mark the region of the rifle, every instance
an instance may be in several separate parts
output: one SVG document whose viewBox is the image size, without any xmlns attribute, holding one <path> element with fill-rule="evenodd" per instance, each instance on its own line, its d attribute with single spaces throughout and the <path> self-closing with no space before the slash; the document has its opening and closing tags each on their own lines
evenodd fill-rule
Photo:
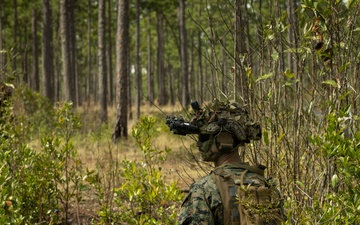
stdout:
<svg viewBox="0 0 360 225">
<path fill-rule="evenodd" d="M 183 118 L 179 117 L 180 118 L 173 116 L 167 116 L 166 119 L 166 123 L 167 125 L 174 134 L 181 135 L 186 136 L 184 135 L 191 134 L 199 134 L 200 132 L 199 126 L 196 124 L 189 122 L 185 121 Z M 193 101 L 191 104 L 191 106 L 195 113 L 199 112 L 201 109 L 197 101 Z"/>
</svg>

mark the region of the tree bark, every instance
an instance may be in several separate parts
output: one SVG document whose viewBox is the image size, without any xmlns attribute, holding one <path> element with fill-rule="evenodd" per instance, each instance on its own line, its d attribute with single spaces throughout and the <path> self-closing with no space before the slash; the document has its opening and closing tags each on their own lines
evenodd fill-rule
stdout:
<svg viewBox="0 0 360 225">
<path fill-rule="evenodd" d="M 117 89 L 118 93 L 116 97 L 117 107 L 117 113 L 115 126 L 114 131 L 112 135 L 112 139 L 115 140 L 119 139 L 121 137 L 128 137 L 128 123 L 128 95 L 127 88 L 129 74 L 128 63 L 129 54 L 128 50 L 129 42 L 129 0 L 118 0 L 117 30 L 116 39 L 116 61 L 117 59 L 116 67 Z"/>
<path fill-rule="evenodd" d="M 54 61 L 53 47 L 53 43 L 52 19 L 51 17 L 52 11 L 50 3 L 50 0 L 43 0 L 42 17 L 42 35 L 43 33 L 42 40 L 42 91 L 43 95 L 49 98 L 52 103 L 56 102 L 55 101 L 54 75 L 54 64 L 53 59 Z"/>
<path fill-rule="evenodd" d="M 187 35 L 186 30 L 185 15 L 185 11 L 186 5 L 185 0 L 179 0 L 179 15 L 178 20 L 179 24 L 180 44 L 181 71 L 182 85 L 182 105 L 184 106 L 188 106 L 190 102 L 189 83 L 188 65 L 187 46 Z"/>
<path fill-rule="evenodd" d="M 108 31 L 108 70 L 107 68 L 109 81 L 108 84 L 108 92 L 109 96 L 108 101 L 110 105 L 113 105 L 114 101 L 114 90 L 113 67 L 113 44 L 112 27 L 112 22 L 113 20 L 111 15 L 112 9 L 111 0 L 108 0 L 108 18 L 107 22 L 108 26 L 107 25 Z"/>
<path fill-rule="evenodd" d="M 136 85 L 137 89 L 136 93 L 136 118 L 140 118 L 140 113 L 142 89 L 141 75 L 140 60 L 140 0 L 136 0 L 136 38 L 135 42 L 136 50 L 136 69 Z"/>
<path fill-rule="evenodd" d="M 200 28 L 197 32 L 197 37 L 198 47 L 197 45 L 198 51 L 198 89 L 198 96 L 197 98 L 200 104 L 203 102 L 199 100 L 201 99 L 204 99 L 205 96 L 203 94 L 203 77 L 202 58 L 202 44 L 201 33 Z M 198 15 L 200 19 L 201 17 L 201 11 L 202 7 L 200 5 L 198 8 Z"/>
<path fill-rule="evenodd" d="M 14 25 L 13 30 L 14 40 L 13 55 L 16 55 L 17 53 L 18 39 L 17 41 L 18 31 L 18 21 L 17 4 L 17 0 L 13 0 L 14 16 Z M 17 61 L 15 56 L 12 60 L 12 70 L 15 71 L 16 71 L 17 65 L 16 66 Z"/>
<path fill-rule="evenodd" d="M 73 101 L 74 108 L 75 108 L 82 103 L 81 102 L 79 98 L 78 87 L 77 64 L 76 43 L 75 20 L 75 5 L 76 1 L 72 0 L 67 0 L 67 16 L 68 26 L 69 48 L 69 57 L 70 61 L 69 61 L 71 72 L 71 78 L 70 82 L 71 86 L 70 92 L 71 90 L 72 103 Z"/>
<path fill-rule="evenodd" d="M 87 52 L 88 50 L 87 57 L 87 68 L 88 72 L 85 82 L 85 98 L 87 102 L 88 107 L 89 106 L 92 100 L 93 95 L 90 93 L 93 93 L 93 88 L 92 90 L 93 85 L 92 72 L 91 74 L 92 69 L 91 56 L 91 0 L 88 0 L 87 15 Z"/>
<path fill-rule="evenodd" d="M 247 87 L 248 83 L 247 78 L 244 71 L 243 63 L 240 62 L 240 57 L 244 56 L 245 52 L 246 54 L 245 43 L 244 24 L 242 12 L 243 2 L 242 0 L 236 0 L 235 3 L 235 14 L 236 18 L 235 27 L 235 38 L 234 57 L 235 61 L 234 66 L 234 99 L 236 95 L 237 97 L 237 91 L 240 91 L 240 94 L 243 99 L 245 104 L 248 103 L 248 97 L 247 93 L 248 93 Z"/>
<path fill-rule="evenodd" d="M 36 11 L 37 10 L 33 9 L 32 14 L 32 56 L 33 60 L 32 65 L 32 77 L 30 80 L 30 87 L 37 92 L 39 91 L 39 68 L 38 63 L 39 59 L 38 50 L 37 28 L 37 16 Z"/>
<path fill-rule="evenodd" d="M 159 11 L 156 12 L 157 20 L 157 44 L 158 48 L 157 55 L 157 60 L 158 64 L 157 68 L 158 88 L 158 101 L 159 105 L 163 106 L 167 103 L 167 99 L 165 87 L 165 82 L 164 61 L 164 31 L 163 27 L 164 15 Z"/>
<path fill-rule="evenodd" d="M 147 75 L 147 95 L 149 102 L 150 106 L 153 103 L 155 94 L 154 93 L 154 77 L 153 70 L 152 53 L 153 55 L 152 50 L 151 45 L 152 47 L 151 30 L 151 13 L 149 10 L 148 15 L 148 32 L 147 36 L 148 40 L 147 46 L 148 52 L 147 58 L 148 56 Z"/>
<path fill-rule="evenodd" d="M 72 91 L 72 74 L 70 58 L 70 42 L 68 32 L 69 34 L 68 27 L 68 22 L 69 24 L 67 13 L 67 0 L 60 0 L 60 27 L 61 47 L 61 51 L 62 65 L 64 81 L 64 97 L 65 101 L 71 101 L 73 100 Z"/>
<path fill-rule="evenodd" d="M 99 91 L 100 113 L 100 123 L 106 123 L 107 121 L 107 82 L 106 59 L 106 54 L 105 33 L 106 29 L 105 28 L 105 0 L 99 0 L 98 5 L 99 12 L 98 15 L 98 65 L 99 87 Z"/>
</svg>

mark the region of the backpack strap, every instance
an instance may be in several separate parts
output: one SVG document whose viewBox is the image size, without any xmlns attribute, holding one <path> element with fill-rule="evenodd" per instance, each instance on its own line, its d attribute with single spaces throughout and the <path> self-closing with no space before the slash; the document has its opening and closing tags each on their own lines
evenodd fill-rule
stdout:
<svg viewBox="0 0 360 225">
<path fill-rule="evenodd" d="M 231 224 L 235 225 L 239 225 L 240 217 L 240 215 L 237 207 L 235 203 L 236 201 L 237 187 L 234 182 L 231 176 L 227 177 L 223 177 L 215 173 L 211 173 L 211 175 L 215 181 L 220 193 L 223 209 L 223 217 L 224 225 L 228 225 Z"/>
<path fill-rule="evenodd" d="M 264 170 L 260 168 L 253 167 L 247 164 L 240 163 L 238 164 L 232 164 L 238 167 L 244 169 L 244 170 L 240 176 L 235 175 L 225 171 L 224 166 L 217 167 L 212 171 L 211 175 L 215 181 L 220 193 L 221 198 L 223 207 L 223 217 L 224 225 L 240 225 L 240 215 L 237 204 L 236 205 L 237 191 L 238 186 L 236 183 L 240 181 L 244 182 L 244 178 L 247 172 L 255 173 L 263 176 Z"/>
</svg>

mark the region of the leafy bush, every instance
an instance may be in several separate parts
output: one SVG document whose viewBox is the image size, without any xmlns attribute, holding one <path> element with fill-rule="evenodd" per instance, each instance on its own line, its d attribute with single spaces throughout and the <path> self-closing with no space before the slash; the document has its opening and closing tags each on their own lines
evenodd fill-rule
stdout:
<svg viewBox="0 0 360 225">
<path fill-rule="evenodd" d="M 79 164 L 70 140 L 72 133 L 78 126 L 76 116 L 73 115 L 70 103 L 65 103 L 58 108 L 57 117 L 52 119 L 57 122 L 59 130 L 58 136 L 53 132 L 41 139 L 41 147 L 43 148 L 38 151 L 31 148 L 27 145 L 24 138 L 27 134 L 28 130 L 23 116 L 14 115 L 13 111 L 12 102 L 8 102 L 1 116 L 2 118 L 0 138 L 0 159 L 2 163 L 0 167 L 0 224 L 30 224 L 43 223 L 46 221 L 50 223 L 56 223 L 61 220 L 61 212 L 65 213 L 65 218 L 67 217 L 68 203 L 73 196 L 78 185 L 75 181 L 80 180 L 75 166 Z M 63 145 L 61 139 L 66 139 Z"/>
<path fill-rule="evenodd" d="M 152 139 L 156 133 L 154 127 L 155 119 L 150 117 L 142 117 L 132 131 L 132 135 L 141 151 L 143 158 L 138 161 L 132 161 L 125 159 L 120 163 L 121 172 L 119 172 L 121 181 L 121 186 L 114 189 L 115 210 L 111 213 L 109 207 L 104 206 L 99 213 L 101 220 L 98 224 L 105 224 L 111 222 L 123 224 L 174 224 L 177 213 L 177 207 L 183 197 L 176 183 L 167 184 L 163 178 L 161 165 L 166 159 L 171 149 L 161 150 L 153 146 Z"/>
<path fill-rule="evenodd" d="M 360 224 L 360 188 L 358 184 L 360 183 L 360 153 L 359 149 L 360 145 L 360 133 L 358 125 L 358 117 L 351 115 L 349 108 L 345 110 L 335 111 L 327 115 L 327 124 L 325 128 L 321 133 L 313 134 L 310 139 L 314 147 L 314 152 L 317 156 L 319 165 L 311 171 L 319 171 L 320 176 L 316 177 L 310 172 L 306 174 L 311 178 L 310 188 L 305 188 L 305 182 L 296 181 L 298 186 L 297 190 L 302 190 L 295 193 L 295 195 L 287 199 L 286 204 L 288 211 L 288 218 L 293 218 L 285 224 Z M 301 195 L 307 201 L 297 201 L 297 197 Z"/>
<path fill-rule="evenodd" d="M 55 116 L 55 112 L 54 108 L 49 99 L 41 95 L 41 94 L 30 89 L 28 86 L 21 85 L 14 90 L 13 106 L 14 112 L 18 118 L 22 118 L 22 120 L 28 130 L 28 136 L 33 135 L 37 137 L 44 136 L 50 132 L 55 129 L 56 123 Z"/>
<path fill-rule="evenodd" d="M 328 159 L 329 165 L 332 169 L 332 173 L 328 175 L 329 179 L 328 186 L 329 193 L 324 196 L 318 196 L 324 198 L 319 217 L 319 222 L 326 224 L 331 222 L 331 224 L 360 224 L 360 189 L 359 185 L 360 181 L 360 153 L 359 149 L 360 145 L 360 133 L 355 126 L 358 121 L 358 117 L 352 117 L 348 109 L 339 113 L 331 113 L 328 117 L 328 126 L 325 132 L 315 137 L 314 141 L 322 150 L 324 157 Z"/>
</svg>

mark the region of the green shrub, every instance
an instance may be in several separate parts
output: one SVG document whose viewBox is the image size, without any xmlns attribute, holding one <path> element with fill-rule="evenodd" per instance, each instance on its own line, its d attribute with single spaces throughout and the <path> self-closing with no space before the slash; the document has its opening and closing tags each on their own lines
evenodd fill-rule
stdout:
<svg viewBox="0 0 360 225">
<path fill-rule="evenodd" d="M 111 214 L 108 206 L 104 206 L 99 213 L 101 220 L 98 224 L 105 224 L 111 222 L 122 224 L 174 224 L 177 213 L 177 208 L 183 196 L 175 182 L 169 184 L 165 182 L 162 172 L 162 163 L 166 160 L 167 156 L 170 152 L 170 149 L 161 150 L 153 146 L 152 139 L 156 133 L 154 126 L 156 119 L 149 117 L 142 117 L 132 130 L 132 135 L 135 139 L 137 145 L 141 151 L 143 157 L 135 161 L 124 159 L 120 164 L 120 175 L 121 185 L 114 189 L 114 193 L 115 211 L 113 208 Z"/>
<path fill-rule="evenodd" d="M 52 119 L 57 122 L 60 133 L 53 132 L 41 139 L 40 149 L 36 150 L 29 147 L 26 141 L 27 129 L 24 117 L 13 114 L 13 108 L 10 101 L 1 117 L 2 121 L 1 126 L 0 159 L 2 163 L 0 167 L 0 224 L 25 224 L 56 223 L 67 217 L 70 199 L 75 198 L 81 177 L 79 177 L 79 168 L 80 162 L 76 158 L 76 152 L 73 148 L 70 139 L 74 132 L 79 126 L 77 117 L 73 114 L 71 105 L 68 103 L 61 104 L 57 113 L 57 117 Z M 61 140 L 65 140 L 63 144 Z M 62 212 L 64 216 L 60 216 Z"/>
<path fill-rule="evenodd" d="M 358 121 L 358 117 L 352 117 L 348 109 L 339 113 L 331 113 L 328 117 L 328 122 L 329 124 L 325 133 L 316 137 L 316 142 L 322 149 L 324 156 L 328 159 L 331 164 L 332 170 L 331 179 L 329 183 L 329 188 L 330 192 L 326 195 L 322 206 L 320 222 L 326 224 L 331 222 L 331 224 L 360 224 L 360 165 L 360 132 L 356 126 Z"/>
<path fill-rule="evenodd" d="M 32 149 L 24 142 L 24 138 L 27 134 L 27 128 L 22 116 L 18 117 L 13 113 L 14 109 L 11 100 L 5 106 L 2 115 L 0 142 L 0 159 L 2 163 L 0 167 L 0 224 L 32 224 L 44 221 L 57 221 L 57 217 L 56 210 L 59 208 L 57 203 L 59 194 L 54 178 L 58 176 L 58 172 L 54 164 L 56 164 L 47 150 L 52 150 L 58 143 L 54 142 L 43 151 L 38 152 Z"/>
<path fill-rule="evenodd" d="M 312 180 L 312 186 L 316 186 L 318 191 L 312 194 L 306 193 L 300 193 L 307 197 L 307 204 L 301 205 L 294 199 L 286 201 L 289 212 L 298 215 L 297 221 L 288 221 L 289 224 L 360 224 L 360 162 L 360 133 L 358 125 L 358 117 L 350 115 L 350 109 L 337 112 L 332 112 L 327 117 L 327 124 L 326 128 L 322 133 L 313 135 L 310 139 L 318 151 L 318 157 L 321 158 L 322 165 L 317 165 L 322 172 L 322 176 Z M 302 182 L 298 182 L 299 187 L 303 186 Z M 311 172 L 308 176 L 312 176 Z"/>
<path fill-rule="evenodd" d="M 14 112 L 18 118 L 21 118 L 27 129 L 27 136 L 31 137 L 32 136 L 39 137 L 44 136 L 51 132 L 55 129 L 56 123 L 55 116 L 55 112 L 54 108 L 49 99 L 43 96 L 39 93 L 32 90 L 27 86 L 23 85 L 19 85 L 15 90 L 13 94 L 14 96 L 14 100 L 13 104 Z"/>
</svg>

